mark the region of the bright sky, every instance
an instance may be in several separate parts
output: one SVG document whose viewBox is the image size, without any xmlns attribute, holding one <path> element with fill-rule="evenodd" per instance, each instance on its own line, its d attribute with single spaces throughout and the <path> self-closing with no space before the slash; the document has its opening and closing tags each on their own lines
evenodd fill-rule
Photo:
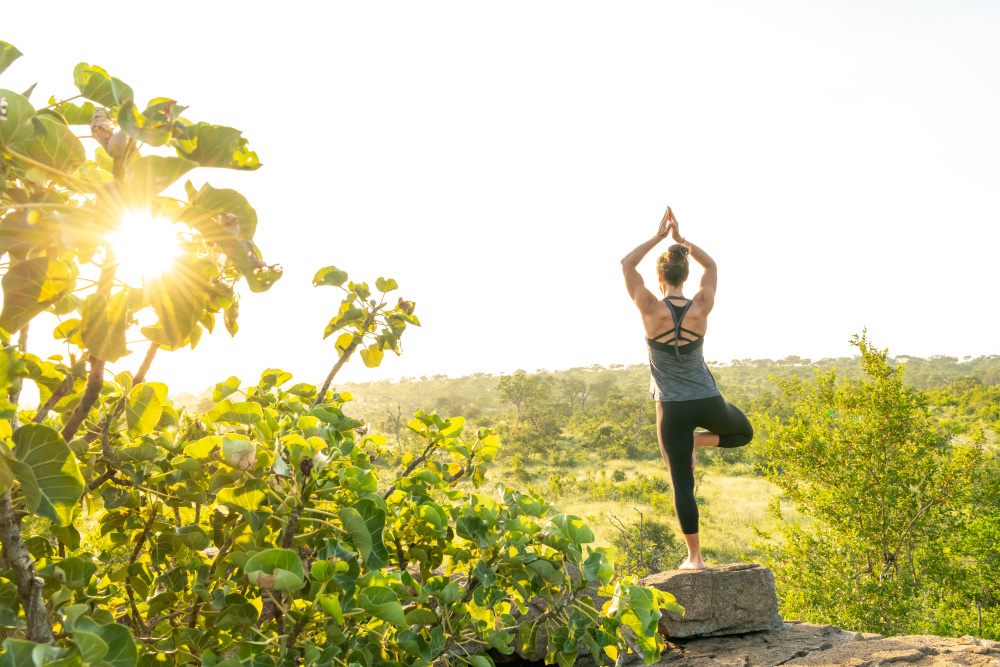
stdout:
<svg viewBox="0 0 1000 667">
<path fill-rule="evenodd" d="M 7 3 L 1 36 L 26 54 L 0 77 L 0 86 L 19 90 L 39 81 L 33 100 L 74 94 L 71 69 L 80 60 L 100 65 L 132 86 L 139 101 L 166 95 L 189 107 L 186 117 L 241 128 L 265 166 L 254 174 L 198 169 L 191 178 L 244 192 L 261 217 L 256 240 L 268 261 L 284 264 L 285 276 L 266 294 L 254 295 L 244 288 L 239 335 L 231 341 L 221 327 L 194 351 L 160 355 L 150 375 L 178 391 L 201 389 L 232 374 L 252 382 L 267 365 L 291 370 L 302 381 L 320 381 L 334 361 L 333 340 L 321 341 L 322 330 L 339 305 L 339 290 L 310 287 L 315 270 L 333 263 L 359 281 L 393 276 L 424 324 L 404 336 L 404 355 L 369 371 L 355 358 L 339 376 L 347 381 L 645 361 L 640 320 L 624 289 L 618 260 L 654 232 L 667 203 L 673 207 L 684 235 L 718 260 L 721 281 L 706 343 L 707 359 L 850 356 L 849 337 L 866 326 L 874 342 L 895 354 L 972 356 L 1000 353 L 997 258 L 1000 247 L 1000 4 L 983 0 L 795 2 L 560 2 L 200 3 L 186 7 L 145 4 L 82 13 L 77 3 Z M 655 289 L 655 250 L 640 269 Z"/>
</svg>

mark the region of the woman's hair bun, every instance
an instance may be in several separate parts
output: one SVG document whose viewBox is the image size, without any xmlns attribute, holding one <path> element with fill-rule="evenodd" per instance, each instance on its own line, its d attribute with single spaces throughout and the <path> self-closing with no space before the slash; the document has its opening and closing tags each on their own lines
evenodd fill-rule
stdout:
<svg viewBox="0 0 1000 667">
<path fill-rule="evenodd" d="M 689 252 L 688 247 L 680 244 L 674 244 L 668 248 L 668 260 L 672 263 L 685 263 Z"/>
<path fill-rule="evenodd" d="M 657 261 L 657 272 L 663 279 L 672 285 L 681 285 L 687 279 L 689 272 L 689 263 L 687 258 L 689 251 L 688 247 L 680 244 L 674 244 L 668 248 L 667 252 L 661 255 Z"/>
</svg>

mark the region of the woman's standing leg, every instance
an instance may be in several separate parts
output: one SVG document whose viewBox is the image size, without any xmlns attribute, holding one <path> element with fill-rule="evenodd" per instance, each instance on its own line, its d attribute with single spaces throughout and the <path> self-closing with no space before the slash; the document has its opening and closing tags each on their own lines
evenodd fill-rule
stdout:
<svg viewBox="0 0 1000 667">
<path fill-rule="evenodd" d="M 657 408 L 658 428 L 658 437 L 662 456 L 668 467 L 671 477 L 675 509 L 688 550 L 688 559 L 679 567 L 683 569 L 703 569 L 704 565 L 700 552 L 698 529 L 699 514 L 694 492 L 694 477 L 691 463 L 694 446 L 694 426 L 687 417 L 683 408 L 686 402 L 658 402 Z"/>
</svg>

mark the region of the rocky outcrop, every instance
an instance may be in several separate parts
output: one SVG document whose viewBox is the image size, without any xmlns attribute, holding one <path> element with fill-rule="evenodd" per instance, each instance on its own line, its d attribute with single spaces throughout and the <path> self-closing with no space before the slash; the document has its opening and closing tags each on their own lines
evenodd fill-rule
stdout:
<svg viewBox="0 0 1000 667">
<path fill-rule="evenodd" d="M 715 636 L 782 629 L 775 590 L 773 573 L 767 568 L 757 564 L 738 563 L 711 567 L 701 570 L 676 570 L 659 573 L 645 578 L 639 584 L 670 592 L 685 610 L 685 615 L 665 611 L 659 625 L 661 634 L 666 638 L 681 638 Z"/>
<path fill-rule="evenodd" d="M 844 667 L 883 667 L 911 665 L 918 667 L 1000 667 L 1000 643 L 971 637 L 947 638 L 932 636 L 905 636 L 885 638 L 880 635 L 845 631 L 835 626 L 788 622 L 779 630 L 738 635 L 678 640 L 669 640 L 658 666 L 681 667 L 775 667 L 779 666 Z M 589 658 L 578 662 L 578 667 L 594 667 Z M 640 658 L 634 665 L 643 664 Z"/>
</svg>

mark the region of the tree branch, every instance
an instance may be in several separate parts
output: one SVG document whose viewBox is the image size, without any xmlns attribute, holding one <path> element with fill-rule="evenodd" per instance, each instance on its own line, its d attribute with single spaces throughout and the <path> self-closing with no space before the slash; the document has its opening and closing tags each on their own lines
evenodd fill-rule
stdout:
<svg viewBox="0 0 1000 667">
<path fill-rule="evenodd" d="M 39 643 L 54 644 L 54 638 L 51 626 L 48 620 L 46 607 L 41 594 L 44 583 L 37 573 L 35 564 L 24 542 L 16 519 L 8 490 L 0 496 L 0 540 L 6 560 L 14 571 L 14 577 L 25 615 L 26 627 L 26 635 L 29 640 Z"/>
<path fill-rule="evenodd" d="M 103 379 L 105 362 L 90 355 L 90 370 L 86 387 L 82 398 L 71 414 L 62 432 L 62 437 L 68 444 L 75 436 L 96 402 L 103 387 Z"/>
</svg>

